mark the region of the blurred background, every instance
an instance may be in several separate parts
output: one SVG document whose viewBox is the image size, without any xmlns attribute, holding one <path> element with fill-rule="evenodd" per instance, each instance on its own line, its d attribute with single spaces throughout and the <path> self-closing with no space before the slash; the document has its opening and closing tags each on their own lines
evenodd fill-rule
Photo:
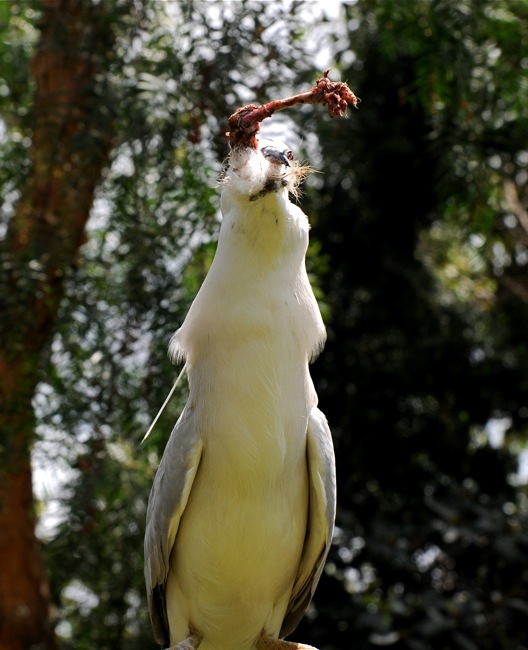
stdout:
<svg viewBox="0 0 528 650">
<path fill-rule="evenodd" d="M 277 134 L 320 172 L 308 178 L 300 203 L 313 224 L 307 265 L 328 329 L 327 346 L 311 372 L 334 434 L 338 467 L 338 516 L 333 548 L 313 603 L 293 638 L 326 650 L 527 650 L 528 642 L 528 0 L 277 0 L 273 1 L 23 0 L 0 6 L 0 650 L 154 650 L 144 595 L 142 546 L 147 495 L 165 443 L 186 397 L 183 383 L 143 447 L 138 445 L 178 374 L 165 354 L 171 334 L 178 328 L 212 261 L 219 224 L 218 178 L 227 152 L 226 119 L 237 107 L 306 91 L 328 67 L 332 80 L 345 79 L 363 103 L 344 120 L 330 119 L 322 107 L 300 107 L 263 123 L 265 135 Z"/>
</svg>

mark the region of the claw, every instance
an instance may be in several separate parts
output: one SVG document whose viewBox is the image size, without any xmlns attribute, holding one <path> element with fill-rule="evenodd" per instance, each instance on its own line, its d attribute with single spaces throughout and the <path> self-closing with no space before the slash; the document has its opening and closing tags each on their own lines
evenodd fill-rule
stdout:
<svg viewBox="0 0 528 650">
<path fill-rule="evenodd" d="M 263 634 L 257 641 L 255 646 L 256 650 L 318 650 L 312 646 L 307 645 L 295 642 L 289 642 L 281 639 L 277 639 Z"/>
<path fill-rule="evenodd" d="M 199 646 L 199 640 L 194 636 L 189 636 L 188 638 L 182 641 L 175 646 L 173 646 L 168 650 L 197 650 Z"/>
</svg>

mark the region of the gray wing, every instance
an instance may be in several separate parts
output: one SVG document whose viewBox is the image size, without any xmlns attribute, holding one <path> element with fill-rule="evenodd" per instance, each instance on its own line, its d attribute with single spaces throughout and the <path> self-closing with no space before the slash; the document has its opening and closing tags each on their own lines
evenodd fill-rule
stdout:
<svg viewBox="0 0 528 650">
<path fill-rule="evenodd" d="M 144 548 L 145 560 L 145 577 L 149 610 L 155 638 L 158 643 L 164 646 L 169 643 L 169 635 L 165 596 L 166 583 L 169 569 L 169 560 L 179 526 L 201 458 L 203 443 L 196 427 L 193 409 L 186 406 L 175 426 L 167 443 L 163 456 L 156 474 L 148 502 Z"/>
<path fill-rule="evenodd" d="M 306 538 L 298 573 L 280 633 L 281 638 L 290 634 L 299 623 L 313 595 L 322 572 L 330 548 L 335 518 L 336 500 L 335 459 L 331 434 L 326 418 L 320 410 L 314 407 L 309 418 L 307 433 L 307 452 L 308 474 L 310 492 L 309 497 L 309 507 Z"/>
</svg>

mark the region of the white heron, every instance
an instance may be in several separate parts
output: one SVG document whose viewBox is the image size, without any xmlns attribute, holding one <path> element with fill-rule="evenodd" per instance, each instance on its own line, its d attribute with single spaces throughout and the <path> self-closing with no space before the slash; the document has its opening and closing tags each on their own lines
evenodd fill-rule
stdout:
<svg viewBox="0 0 528 650">
<path fill-rule="evenodd" d="M 291 152 L 283 145 L 261 141 L 256 148 L 241 146 L 232 150 L 221 188 L 222 221 L 217 251 L 209 272 L 182 325 L 171 340 L 170 354 L 185 361 L 189 382 L 189 399 L 168 441 L 149 498 L 145 544 L 145 573 L 151 619 L 156 640 L 163 648 L 213 650 L 301 649 L 310 647 L 281 640 L 298 625 L 317 585 L 331 542 L 335 513 L 335 462 L 331 435 L 325 416 L 320 412 L 308 364 L 324 345 L 325 329 L 305 268 L 309 226 L 305 213 L 288 198 L 309 171 L 294 161 Z"/>
</svg>

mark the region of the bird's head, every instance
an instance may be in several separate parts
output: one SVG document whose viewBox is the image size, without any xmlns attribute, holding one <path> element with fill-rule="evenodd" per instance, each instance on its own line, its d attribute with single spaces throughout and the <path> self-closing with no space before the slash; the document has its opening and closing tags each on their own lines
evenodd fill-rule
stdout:
<svg viewBox="0 0 528 650">
<path fill-rule="evenodd" d="M 295 160 L 293 153 L 289 147 L 283 143 L 263 138 L 258 141 L 257 148 L 247 147 L 237 147 L 232 150 L 228 159 L 222 182 L 243 194 L 247 195 L 250 201 L 255 201 L 273 192 L 278 192 L 284 189 L 298 198 L 300 185 L 306 176 L 313 171 L 311 167 L 302 164 Z"/>
</svg>

